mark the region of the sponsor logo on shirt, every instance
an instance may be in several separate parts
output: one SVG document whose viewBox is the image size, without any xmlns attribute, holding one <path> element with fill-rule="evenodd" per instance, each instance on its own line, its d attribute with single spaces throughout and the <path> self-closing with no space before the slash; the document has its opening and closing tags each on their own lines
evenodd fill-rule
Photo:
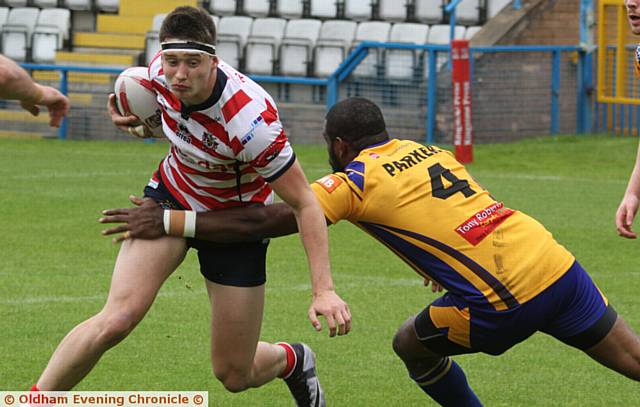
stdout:
<svg viewBox="0 0 640 407">
<path fill-rule="evenodd" d="M 261 124 L 264 120 L 263 116 L 258 116 L 257 118 L 252 121 L 250 125 L 250 129 L 240 140 L 242 145 L 246 145 L 250 140 L 254 138 L 254 132 L 253 132 L 257 126 Z"/>
<path fill-rule="evenodd" d="M 187 128 L 184 124 L 180 123 L 178 123 L 178 128 L 176 132 L 175 131 L 176 136 L 186 143 L 190 144 L 191 142 L 191 137 L 189 132 Z"/>
<path fill-rule="evenodd" d="M 505 208 L 503 202 L 497 202 L 479 211 L 461 224 L 455 230 L 457 233 L 474 246 L 478 244 L 510 216 L 515 212 L 511 209 Z"/>
<path fill-rule="evenodd" d="M 330 174 L 316 181 L 319 185 L 323 187 L 328 193 L 332 193 L 343 181 L 338 177 L 332 174 Z"/>
</svg>

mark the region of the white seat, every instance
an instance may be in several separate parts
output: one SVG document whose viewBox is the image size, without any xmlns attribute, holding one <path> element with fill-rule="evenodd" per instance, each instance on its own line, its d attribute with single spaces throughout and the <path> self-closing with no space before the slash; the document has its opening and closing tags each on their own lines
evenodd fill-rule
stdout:
<svg viewBox="0 0 640 407">
<path fill-rule="evenodd" d="M 65 0 L 65 3 L 66 7 L 72 10 L 78 11 L 82 11 L 91 10 L 92 6 L 91 0 Z"/>
<path fill-rule="evenodd" d="M 222 16 L 231 15 L 235 14 L 236 8 L 236 0 L 211 0 L 209 7 L 209 11 L 213 14 Z"/>
<path fill-rule="evenodd" d="M 217 54 L 226 62 L 234 68 L 239 68 L 243 56 L 244 50 L 251 28 L 253 21 L 252 17 L 242 16 L 227 16 L 221 18 L 218 26 L 217 47 Z"/>
<path fill-rule="evenodd" d="M 316 75 L 322 77 L 330 76 L 336 69 L 345 58 L 347 50 L 350 46 L 354 38 L 357 25 L 355 22 L 342 20 L 328 20 L 323 23 L 321 27 L 319 37 L 315 46 L 314 70 Z"/>
<path fill-rule="evenodd" d="M 119 0 L 96 0 L 96 8 L 101 11 L 108 12 L 117 12 L 119 9 Z"/>
<path fill-rule="evenodd" d="M 465 32 L 464 38 L 470 40 L 472 39 L 474 35 L 482 29 L 482 26 L 471 26 L 467 28 Z"/>
<path fill-rule="evenodd" d="M 321 18 L 337 18 L 337 7 L 336 0 L 311 0 L 310 12 L 311 16 Z"/>
<path fill-rule="evenodd" d="M 0 7 L 0 33 L 2 29 L 2 26 L 6 23 L 8 16 L 9 12 L 9 8 L 7 7 Z"/>
<path fill-rule="evenodd" d="M 49 9 L 44 9 L 40 12 L 33 36 L 32 54 L 34 62 L 54 62 L 56 50 L 61 49 L 65 40 L 69 39 L 69 33 L 71 17 L 69 9 L 51 8 Z"/>
<path fill-rule="evenodd" d="M 284 18 L 300 18 L 303 13 L 303 2 L 300 0 L 277 0 L 277 14 Z"/>
<path fill-rule="evenodd" d="M 27 54 L 28 50 L 31 46 L 32 35 L 35 27 L 40 10 L 37 8 L 19 7 L 10 10 L 7 21 L 3 26 L 2 31 L 2 46 L 3 52 L 7 57 L 18 60 L 23 61 L 27 59 Z"/>
<path fill-rule="evenodd" d="M 415 9 L 415 15 L 418 20 L 421 21 L 436 23 L 440 23 L 443 18 L 443 4 L 442 0 L 416 0 Z"/>
<path fill-rule="evenodd" d="M 387 49 L 385 57 L 386 68 L 385 71 L 386 76 L 391 79 L 411 79 L 419 66 L 419 56 L 422 52 L 417 50 L 401 49 Z M 425 24 L 411 23 L 397 23 L 392 27 L 389 38 L 389 42 L 394 43 L 405 43 L 422 45 L 426 43 L 429 33 L 429 26 Z"/>
<path fill-rule="evenodd" d="M 270 8 L 270 0 L 244 0 L 244 10 L 248 15 L 256 17 L 265 17 L 269 14 Z"/>
<path fill-rule="evenodd" d="M 512 2 L 512 0 L 488 0 L 487 9 L 487 16 L 489 19 L 492 18 L 504 9 L 508 4 Z"/>
<path fill-rule="evenodd" d="M 159 35 L 160 28 L 167 14 L 163 13 L 161 14 L 156 14 L 153 19 L 152 24 L 151 30 L 146 33 L 145 40 L 145 60 L 148 65 L 157 53 L 160 50 Z"/>
<path fill-rule="evenodd" d="M 5 0 L 5 4 L 10 7 L 27 7 L 28 2 L 26 1 L 28 0 Z"/>
<path fill-rule="evenodd" d="M 358 26 L 353 44 L 354 47 L 364 41 L 387 42 L 389 38 L 389 33 L 392 25 L 388 22 L 374 21 L 369 22 L 361 22 Z M 378 68 L 382 62 L 382 52 L 377 48 L 370 48 L 367 56 L 360 63 L 353 73 L 356 76 L 365 76 L 372 77 L 377 76 Z"/>
<path fill-rule="evenodd" d="M 309 74 L 309 68 L 311 68 L 313 50 L 319 34 L 322 23 L 318 20 L 314 19 L 297 19 L 288 21 L 280 49 L 280 71 L 282 75 L 305 76 Z"/>
<path fill-rule="evenodd" d="M 55 0 L 34 0 L 34 5 L 41 8 L 56 8 L 59 1 Z"/>
<path fill-rule="evenodd" d="M 352 20 L 367 20 L 371 18 L 371 6 L 372 0 L 346 0 L 345 7 L 345 17 Z"/>
<path fill-rule="evenodd" d="M 479 21 L 479 0 L 462 0 L 456 8 L 456 22 L 462 24 L 477 24 Z"/>
<path fill-rule="evenodd" d="M 431 26 L 427 42 L 430 44 L 446 45 L 450 43 L 450 25 L 439 24 Z M 445 52 L 438 52 L 437 61 L 437 69 L 440 69 L 446 62 L 448 58 L 448 54 Z M 466 29 L 464 26 L 455 26 L 454 31 L 454 39 L 463 39 Z M 426 73 L 428 76 L 428 69 L 426 69 Z"/>
<path fill-rule="evenodd" d="M 380 0 L 379 5 L 379 15 L 381 19 L 388 21 L 402 21 L 406 20 L 407 14 L 407 5 L 405 0 Z"/>
<path fill-rule="evenodd" d="M 256 74 L 271 75 L 275 73 L 275 63 L 277 60 L 278 51 L 284 32 L 287 21 L 281 18 L 258 18 L 253 23 L 250 34 L 247 40 L 247 44 L 245 53 L 246 59 L 245 70 L 249 73 Z"/>
</svg>

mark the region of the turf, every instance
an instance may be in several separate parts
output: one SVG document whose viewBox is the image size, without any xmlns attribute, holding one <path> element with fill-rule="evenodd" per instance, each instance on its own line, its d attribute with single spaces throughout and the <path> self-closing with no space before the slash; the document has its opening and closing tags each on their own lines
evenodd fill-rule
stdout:
<svg viewBox="0 0 640 407">
<path fill-rule="evenodd" d="M 100 310 L 106 296 L 117 247 L 100 235 L 99 210 L 127 205 L 127 194 L 139 193 L 168 147 L 163 144 L 128 143 L 0 140 L 0 218 L 3 230 L 0 239 L 0 390 L 28 389 L 38 377 L 59 341 L 78 323 Z M 422 286 L 422 280 L 383 247 L 351 225 L 341 223 L 332 227 L 330 233 L 334 278 L 339 292 L 350 304 L 354 318 L 353 332 L 345 337 L 329 339 L 325 330 L 320 335 L 312 329 L 305 315 L 309 301 L 308 277 L 302 248 L 296 235 L 271 242 L 267 299 L 262 334 L 264 341 L 303 340 L 318 352 L 318 367 L 330 406 L 393 406 L 430 405 L 430 401 L 407 377 L 404 367 L 391 351 L 391 340 L 397 326 L 436 297 Z M 638 242 L 617 238 L 613 218 L 635 159 L 637 139 L 565 136 L 506 144 L 477 146 L 471 173 L 500 200 L 537 218 L 578 258 L 618 310 L 635 329 L 640 332 L 637 291 L 640 287 Z M 209 390 L 210 406 L 293 406 L 284 384 L 276 382 L 241 394 L 228 394 L 212 375 L 209 359 L 209 303 L 192 253 L 167 282 L 145 320 L 125 341 L 109 352 L 76 390 Z M 632 406 L 640 400 L 639 385 L 602 367 L 580 353 L 544 335 L 538 334 L 501 356 L 473 355 L 458 357 L 474 389 L 487 406 Z M 296 151 L 311 180 L 328 171 L 324 146 L 296 146 Z"/>
</svg>

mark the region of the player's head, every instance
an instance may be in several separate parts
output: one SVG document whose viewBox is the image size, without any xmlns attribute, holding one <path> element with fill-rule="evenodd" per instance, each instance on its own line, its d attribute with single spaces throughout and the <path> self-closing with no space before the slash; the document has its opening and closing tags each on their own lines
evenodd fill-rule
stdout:
<svg viewBox="0 0 640 407">
<path fill-rule="evenodd" d="M 204 102 L 211 94 L 215 83 L 218 60 L 215 53 L 216 29 L 212 19 L 205 9 L 183 6 L 175 9 L 164 18 L 159 35 L 162 48 L 162 63 L 164 74 L 171 89 L 182 101 L 188 104 L 198 104 Z"/>
<path fill-rule="evenodd" d="M 640 0 L 625 0 L 624 2 L 627 12 L 628 21 L 630 25 L 632 33 L 636 35 L 640 35 Z"/>
<path fill-rule="evenodd" d="M 327 143 L 330 163 L 334 171 L 341 171 L 362 149 L 389 139 L 384 118 L 380 109 L 376 104 L 366 98 L 358 97 L 351 97 L 336 103 L 326 115 L 323 136 Z"/>
</svg>

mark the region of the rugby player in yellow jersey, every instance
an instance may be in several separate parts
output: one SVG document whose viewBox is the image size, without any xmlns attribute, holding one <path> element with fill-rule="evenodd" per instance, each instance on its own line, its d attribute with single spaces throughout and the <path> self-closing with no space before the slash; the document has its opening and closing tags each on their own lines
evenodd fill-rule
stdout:
<svg viewBox="0 0 640 407">
<path fill-rule="evenodd" d="M 426 146 L 410 141 L 389 138 L 381 111 L 374 103 L 362 98 L 350 98 L 336 104 L 326 116 L 324 136 L 329 148 L 330 161 L 335 172 L 315 182 L 312 187 L 330 224 L 346 219 L 377 239 L 405 261 L 421 276 L 445 288 L 448 292 L 400 326 L 392 345 L 406 366 L 412 379 L 433 399 L 444 406 L 480 406 L 480 402 L 468 385 L 462 369 L 450 359 L 451 355 L 479 352 L 498 355 L 540 330 L 573 347 L 580 349 L 602 364 L 635 380 L 640 380 L 640 340 L 617 314 L 571 253 L 555 241 L 549 232 L 536 220 L 497 201 L 471 177 L 450 153 L 435 146 Z M 296 226 L 292 211 L 284 203 L 265 207 L 196 214 L 196 237 L 211 240 L 243 240 L 278 236 L 295 232 Z M 163 222 L 173 217 L 151 202 L 134 199 L 141 207 L 105 211 L 103 222 L 126 222 L 104 232 L 110 234 L 128 231 L 135 238 L 155 238 L 165 234 L 165 228 L 179 235 L 181 227 Z"/>
</svg>

